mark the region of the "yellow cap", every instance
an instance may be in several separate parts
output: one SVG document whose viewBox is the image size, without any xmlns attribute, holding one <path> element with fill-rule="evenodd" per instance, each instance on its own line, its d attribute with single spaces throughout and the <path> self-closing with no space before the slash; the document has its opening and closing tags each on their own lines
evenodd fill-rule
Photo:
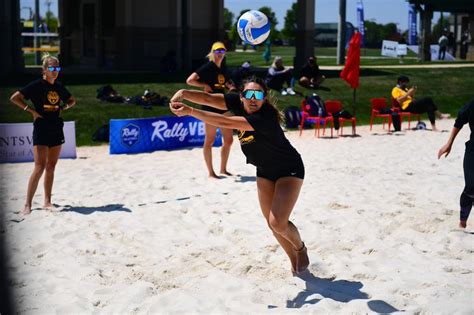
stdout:
<svg viewBox="0 0 474 315">
<path fill-rule="evenodd" d="M 212 45 L 212 49 L 210 50 L 214 51 L 219 49 L 223 49 L 226 50 L 226 49 L 225 45 L 221 42 L 216 42 Z"/>
</svg>

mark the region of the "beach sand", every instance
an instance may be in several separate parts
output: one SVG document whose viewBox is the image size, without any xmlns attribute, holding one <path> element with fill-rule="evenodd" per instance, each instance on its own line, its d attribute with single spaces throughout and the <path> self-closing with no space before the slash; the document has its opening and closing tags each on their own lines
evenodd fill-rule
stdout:
<svg viewBox="0 0 474 315">
<path fill-rule="evenodd" d="M 254 167 L 246 164 L 236 137 L 232 149 L 228 168 L 235 176 L 214 180 L 207 179 L 201 148 L 133 155 L 109 155 L 107 146 L 78 148 L 78 159 L 60 160 L 56 170 L 53 201 L 62 210 L 54 212 L 40 209 L 43 199 L 42 179 L 34 200 L 33 212 L 22 221 L 16 212 L 22 208 L 28 180 L 33 167 L 33 163 L 1 164 L 0 169 L 6 185 L 1 191 L 4 215 L 4 232 L 9 250 L 8 270 L 18 312 L 26 314 L 107 313 L 135 314 L 152 313 L 246 314 L 251 313 L 389 313 L 394 312 L 452 314 L 472 314 L 474 310 L 474 253 L 473 217 L 464 231 L 457 228 L 459 217 L 459 196 L 464 186 L 462 161 L 469 130 L 466 126 L 458 136 L 449 158 L 437 160 L 438 149 L 447 141 L 453 123 L 453 119 L 439 121 L 438 126 L 447 132 L 410 131 L 387 135 L 378 124 L 371 133 L 366 125 L 357 129 L 360 137 L 314 138 L 313 130 L 305 130 L 302 137 L 295 131 L 285 133 L 302 156 L 306 166 L 306 179 L 291 219 L 300 230 L 311 260 L 310 272 L 301 277 L 292 276 L 288 259 L 269 231 L 258 204 Z M 214 149 L 214 167 L 218 170 L 219 149 Z"/>
</svg>

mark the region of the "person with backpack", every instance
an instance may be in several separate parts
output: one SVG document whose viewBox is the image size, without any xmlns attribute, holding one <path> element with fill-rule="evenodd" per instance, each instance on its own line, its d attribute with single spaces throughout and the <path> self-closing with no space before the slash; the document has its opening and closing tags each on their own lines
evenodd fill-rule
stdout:
<svg viewBox="0 0 474 315">
<path fill-rule="evenodd" d="M 44 183 L 44 203 L 43 208 L 50 209 L 54 209 L 51 199 L 55 168 L 60 154 L 62 145 L 65 141 L 63 130 L 64 122 L 60 115 L 62 111 L 67 110 L 75 106 L 76 102 L 74 98 L 71 94 L 57 79 L 60 71 L 59 60 L 55 57 L 45 53 L 42 59 L 42 78 L 35 80 L 11 96 L 10 101 L 23 110 L 31 114 L 33 119 L 33 136 L 34 170 L 29 179 L 26 200 L 24 208 L 21 212 L 22 215 L 27 215 L 31 213 L 32 201 L 41 177 L 45 172 Z M 33 107 L 26 103 L 26 100 L 31 100 Z M 66 105 L 60 106 L 62 100 Z"/>
<path fill-rule="evenodd" d="M 459 111 L 447 143 L 440 148 L 438 154 L 438 159 L 440 159 L 443 155 L 448 156 L 451 150 L 454 140 L 461 129 L 465 124 L 469 125 L 471 131 L 470 138 L 466 143 L 463 165 L 465 185 L 460 197 L 460 217 L 459 228 L 466 228 L 468 218 L 474 202 L 474 125 L 474 99 L 473 99 L 468 103 Z"/>
<path fill-rule="evenodd" d="M 241 93 L 213 94 L 192 90 L 178 90 L 171 99 L 170 108 L 172 112 L 178 116 L 192 116 L 214 126 L 230 128 L 239 130 L 239 140 L 248 164 L 256 166 L 256 182 L 260 206 L 269 228 L 290 259 L 292 271 L 301 274 L 306 271 L 309 264 L 309 260 L 306 247 L 296 227 L 289 219 L 300 193 L 305 173 L 304 165 L 300 155 L 287 139 L 280 125 L 282 119 L 280 111 L 268 100 L 268 89 L 263 80 L 259 78 L 253 77 L 243 82 L 243 89 Z M 235 116 L 229 116 L 202 110 L 183 104 L 183 100 L 214 107 L 221 110 L 230 110 Z"/>
</svg>

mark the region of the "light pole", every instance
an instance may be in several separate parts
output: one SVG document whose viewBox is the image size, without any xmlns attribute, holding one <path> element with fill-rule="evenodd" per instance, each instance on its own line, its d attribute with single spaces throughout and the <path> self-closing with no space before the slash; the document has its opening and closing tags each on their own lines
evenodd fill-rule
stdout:
<svg viewBox="0 0 474 315">
<path fill-rule="evenodd" d="M 35 63 L 36 65 L 40 64 L 41 60 L 39 51 L 38 50 L 38 38 L 37 34 L 38 30 L 38 23 L 40 22 L 39 9 L 39 0 L 35 0 L 35 5 L 34 24 L 34 41 L 35 59 Z"/>
</svg>

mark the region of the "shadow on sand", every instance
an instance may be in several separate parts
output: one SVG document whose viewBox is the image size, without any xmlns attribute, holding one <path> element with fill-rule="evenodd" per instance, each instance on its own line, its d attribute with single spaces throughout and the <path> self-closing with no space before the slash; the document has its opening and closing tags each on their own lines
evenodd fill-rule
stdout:
<svg viewBox="0 0 474 315">
<path fill-rule="evenodd" d="M 299 278 L 305 281 L 306 288 L 302 291 L 293 299 L 287 301 L 287 308 L 300 308 L 306 304 L 316 304 L 325 298 L 328 298 L 338 302 L 348 303 L 350 301 L 358 299 L 370 299 L 369 295 L 360 289 L 364 286 L 361 282 L 342 280 L 335 280 L 331 278 L 327 279 L 315 277 L 311 272 L 308 271 L 302 275 L 298 275 Z M 387 303 L 379 300 L 368 301 L 368 306 L 372 311 L 382 313 L 389 313 L 399 311 Z M 318 296 L 311 297 L 311 296 L 316 295 Z"/>
<path fill-rule="evenodd" d="M 115 211 L 128 212 L 132 212 L 131 210 L 127 208 L 122 204 L 110 204 L 108 205 L 96 207 L 89 207 L 79 206 L 81 207 L 67 205 L 63 207 L 65 208 L 60 212 L 76 212 L 84 215 L 88 215 L 93 213 L 96 212 L 111 212 Z"/>
</svg>

